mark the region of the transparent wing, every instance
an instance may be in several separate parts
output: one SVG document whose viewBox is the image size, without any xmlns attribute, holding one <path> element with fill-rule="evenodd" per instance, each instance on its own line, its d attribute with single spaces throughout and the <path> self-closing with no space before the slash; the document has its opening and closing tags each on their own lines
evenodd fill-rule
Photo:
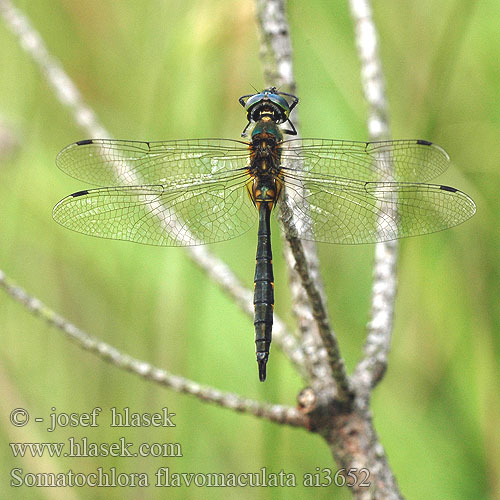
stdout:
<svg viewBox="0 0 500 500">
<path fill-rule="evenodd" d="M 67 174 L 90 184 L 102 186 L 152 184 L 174 184 L 179 179 L 198 177 L 202 179 L 222 171 L 228 172 L 243 169 L 248 165 L 249 143 L 227 139 L 197 139 L 149 142 L 103 139 L 81 140 L 70 145 L 59 153 L 56 160 L 58 167 Z M 320 139 L 292 139 L 284 142 L 283 159 L 291 161 L 299 160 L 306 172 L 354 178 L 365 181 L 390 180 L 414 182 L 432 179 L 445 171 L 449 163 L 449 157 L 443 149 L 431 142 L 420 140 L 408 140 L 373 142 L 362 142 Z"/>
<path fill-rule="evenodd" d="M 404 140 L 373 142 L 362 142 L 319 139 L 295 139 L 284 141 L 283 159 L 288 160 L 288 167 L 293 168 L 293 161 L 301 161 L 303 171 L 315 174 L 325 174 L 348 178 L 354 178 L 363 181 L 388 181 L 425 182 L 438 176 L 445 171 L 449 164 L 449 156 L 440 146 L 424 140 Z"/>
<path fill-rule="evenodd" d="M 347 244 L 373 243 L 436 232 L 459 224 L 470 218 L 475 212 L 475 204 L 468 195 L 448 186 L 416 183 L 376 182 L 366 182 L 342 178 L 314 177 L 310 174 L 302 176 L 287 172 L 285 176 L 285 183 L 290 193 L 290 204 L 293 215 L 287 207 L 283 214 L 286 219 L 293 217 L 297 237 L 321 242 Z"/>
<path fill-rule="evenodd" d="M 173 188 L 178 180 L 198 178 L 202 180 L 221 171 L 228 172 L 244 169 L 249 161 L 249 143 L 227 139 L 201 139 L 148 142 L 104 139 L 80 140 L 68 146 L 59 153 L 56 159 L 56 164 L 62 171 L 75 178 L 93 185 L 104 186 L 153 184 L 170 184 Z"/>
<path fill-rule="evenodd" d="M 256 212 L 244 188 L 245 178 L 234 178 L 225 182 L 220 181 L 174 189 L 160 185 L 134 186 L 123 186 L 80 191 L 63 199 L 54 207 L 53 214 L 54 219 L 63 226 L 75 231 L 98 237 L 132 241 L 145 244 L 169 246 L 187 246 L 222 241 L 241 235 L 253 226 L 256 220 Z"/>
<path fill-rule="evenodd" d="M 240 235 L 253 225 L 256 215 L 243 185 L 248 179 L 249 143 L 224 139 L 197 139 L 156 142 L 109 140 L 84 140 L 68 146 L 57 157 L 57 165 L 69 175 L 93 184 L 121 186 L 77 192 L 63 200 L 54 208 L 54 218 L 68 228 L 96 236 L 160 245 L 179 246 L 221 241 Z M 388 141 L 371 143 L 317 139 L 295 139 L 283 142 L 283 180 L 291 192 L 295 192 L 292 207 L 295 218 L 297 235 L 302 238 L 332 243 L 364 243 L 388 240 L 438 231 L 463 222 L 475 213 L 475 205 L 467 195 L 447 186 L 421 184 L 413 181 L 428 180 L 442 173 L 448 167 L 449 159 L 445 151 L 438 146 L 423 140 Z"/>
</svg>

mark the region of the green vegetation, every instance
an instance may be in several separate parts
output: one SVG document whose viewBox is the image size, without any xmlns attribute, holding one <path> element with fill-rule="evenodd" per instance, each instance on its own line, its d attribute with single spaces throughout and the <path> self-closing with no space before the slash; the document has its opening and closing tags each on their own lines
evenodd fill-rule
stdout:
<svg viewBox="0 0 500 500">
<path fill-rule="evenodd" d="M 376 427 L 405 497 L 418 499 L 492 499 L 500 496 L 500 127 L 499 4 L 493 0 L 474 2 L 458 0 L 400 2 L 392 0 L 375 4 L 394 138 L 422 138 L 441 144 L 452 157 L 453 167 L 438 180 L 471 194 L 479 210 L 470 222 L 445 232 L 401 242 L 400 277 L 392 351 L 387 375 L 374 394 L 373 411 Z M 68 193 L 89 187 L 60 173 L 54 163 L 55 154 L 68 143 L 87 138 L 5 25 L 0 23 L 0 125 L 17 138 L 18 147 L 0 158 L 0 268 L 29 292 L 87 332 L 142 360 L 203 383 L 258 399 L 292 405 L 303 382 L 275 346 L 266 384 L 258 383 L 251 320 L 191 262 L 183 249 L 151 247 L 91 238 L 62 229 L 50 218 L 53 205 Z M 165 407 L 176 414 L 176 428 L 110 429 L 104 419 L 98 428 L 62 429 L 51 434 L 32 420 L 27 427 L 16 429 L 4 422 L 0 435 L 1 499 L 55 497 L 55 490 L 7 488 L 8 470 L 18 466 L 30 471 L 94 471 L 98 467 L 153 474 L 166 465 L 176 472 L 259 472 L 264 465 L 269 471 L 294 473 L 299 480 L 317 467 L 337 469 L 320 437 L 221 409 L 159 387 L 105 363 L 77 347 L 2 292 L 0 297 L 0 387 L 3 416 L 19 406 L 47 419 L 52 407 L 61 412 L 89 412 L 95 407 L 128 407 L 137 412 L 153 412 Z M 155 140 L 204 137 L 238 138 L 246 122 L 237 97 L 263 85 L 252 2 L 228 1 L 89 1 L 17 0 L 16 5 L 24 10 L 99 118 L 116 138 Z M 362 96 L 358 61 L 346 2 L 291 2 L 289 9 L 302 136 L 366 140 L 366 106 Z M 369 308 L 373 246 L 319 246 L 331 318 L 350 370 L 360 355 Z M 65 441 L 70 435 L 96 442 L 118 441 L 182 443 L 183 458 L 38 458 L 30 461 L 12 457 L 8 442 Z M 221 498 L 221 489 L 191 487 L 162 489 L 71 489 L 65 498 Z M 211 247 L 221 257 L 250 288 L 253 280 L 256 234 L 251 232 L 238 239 Z M 224 489 L 230 498 L 257 499 L 351 498 L 345 489 L 299 488 Z M 281 244 L 275 231 L 276 312 L 294 329 Z"/>
</svg>

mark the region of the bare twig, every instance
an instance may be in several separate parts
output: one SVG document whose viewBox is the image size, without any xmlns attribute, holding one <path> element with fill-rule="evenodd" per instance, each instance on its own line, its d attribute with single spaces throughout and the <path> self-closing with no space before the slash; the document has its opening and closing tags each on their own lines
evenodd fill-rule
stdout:
<svg viewBox="0 0 500 500">
<path fill-rule="evenodd" d="M 326 386 L 320 393 L 315 386 L 315 394 L 303 394 L 311 412 L 313 426 L 327 441 L 338 464 L 347 469 L 367 468 L 370 472 L 371 488 L 365 489 L 355 485 L 351 491 L 357 499 L 401 499 L 396 482 L 374 428 L 370 411 L 368 395 L 373 384 L 359 377 L 351 388 L 335 341 L 329 353 L 329 365 L 334 366 L 337 358 L 341 367 L 334 375 L 340 393 L 333 399 Z M 272 68 L 266 68 L 265 75 L 278 79 L 270 83 L 278 84 L 285 83 L 289 89 L 294 90 L 291 62 L 283 64 L 283 60 L 290 57 L 289 43 L 282 40 L 288 33 L 286 21 L 281 26 L 280 21 L 285 19 L 283 2 L 276 0 L 257 0 L 264 50 L 264 62 Z M 290 241 L 303 286 L 306 288 L 310 304 L 306 305 L 304 319 L 305 327 L 312 331 L 311 307 L 315 314 L 315 320 L 323 334 L 320 339 L 327 345 L 329 341 L 326 332 L 330 329 L 324 305 L 322 288 L 317 279 L 317 259 L 314 253 L 311 261 L 309 253 L 306 260 L 301 254 L 304 249 L 294 250 L 294 241 Z M 380 64 L 368 64 L 364 67 L 363 80 L 371 105 L 369 125 L 372 138 L 381 138 L 388 130 Z M 376 325 L 384 311 L 385 304 L 381 304 L 379 299 L 381 285 L 374 287 L 374 303 L 372 325 Z M 361 21 L 357 26 L 358 38 L 371 29 L 372 41 L 377 39 L 373 22 L 366 27 Z M 365 2 L 353 2 L 353 8 L 361 19 L 365 19 L 369 8 Z M 379 343 L 372 332 L 368 344 L 380 346 L 381 351 L 387 353 L 386 337 Z M 382 262 L 386 262 L 384 255 L 379 255 L 375 280 L 382 278 Z M 369 61 L 379 63 L 376 54 L 363 52 L 362 57 Z M 349 403 L 337 404 L 343 397 L 351 395 L 354 390 L 354 400 Z M 302 262 L 309 270 L 314 269 L 314 273 L 301 270 Z M 321 408 L 321 402 L 330 401 L 330 406 Z M 358 46 L 363 49 L 366 42 L 360 39 Z M 268 19 L 274 15 L 278 18 L 274 24 Z M 373 377 L 374 371 L 368 371 L 367 378 Z M 288 71 L 283 74 L 280 70 L 281 65 Z M 306 357 L 311 353 L 305 348 Z M 384 300 L 388 294 L 383 294 Z"/>
<path fill-rule="evenodd" d="M 186 393 L 213 404 L 239 412 L 245 412 L 275 422 L 283 423 L 294 426 L 307 426 L 307 420 L 296 408 L 279 405 L 268 404 L 241 397 L 235 394 L 218 390 L 211 387 L 201 385 L 189 379 L 171 374 L 148 363 L 132 357 L 120 351 L 113 346 L 89 335 L 58 314 L 7 278 L 4 273 L 0 270 L 0 287 L 6 291 L 13 299 L 20 303 L 33 314 L 38 316 L 64 333 L 68 339 L 74 341 L 81 347 L 93 353 L 102 359 L 113 365 L 181 393 Z"/>
<path fill-rule="evenodd" d="M 357 365 L 353 378 L 358 390 L 364 392 L 367 399 L 370 391 L 382 377 L 386 370 L 388 354 L 390 350 L 397 283 L 396 274 L 398 244 L 396 240 L 376 244 L 371 301 L 371 316 L 367 329 L 367 336 L 364 347 L 364 357 Z M 382 68 L 378 52 L 378 40 L 369 0 L 349 0 L 355 31 L 356 43 L 361 64 L 361 77 L 364 94 L 369 107 L 368 128 L 371 140 L 385 140 L 390 138 L 387 103 Z"/>
<path fill-rule="evenodd" d="M 318 394 L 332 390 L 331 377 L 335 378 L 338 399 L 349 400 L 349 382 L 336 337 L 329 323 L 323 287 L 319 274 L 319 263 L 314 242 L 299 240 L 293 236 L 293 230 L 290 226 L 293 222 L 293 216 L 283 216 L 283 210 L 292 215 L 294 211 L 286 207 L 286 196 L 283 200 L 282 220 L 289 245 L 285 255 L 289 269 L 294 311 L 298 321 L 311 375 L 311 384 Z M 293 75 L 292 54 L 288 23 L 283 0 L 256 0 L 261 39 L 261 53 L 264 66 L 264 72 L 267 85 L 285 86 L 288 91 L 294 93 L 296 87 Z M 293 117 L 294 122 L 297 126 L 297 118 Z"/>
<path fill-rule="evenodd" d="M 50 55 L 41 36 L 34 28 L 27 17 L 8 0 L 0 0 L 0 13 L 3 17 L 6 25 L 18 38 L 21 46 L 30 56 L 47 78 L 59 101 L 70 110 L 71 115 L 77 124 L 91 137 L 103 137 L 107 138 L 111 136 L 107 129 L 100 123 L 96 115 L 84 101 L 80 93 L 74 83 L 64 71 L 57 59 Z M 242 285 L 236 276 L 224 262 L 210 253 L 206 247 L 188 247 L 187 251 L 190 258 L 206 272 L 222 289 L 235 299 L 236 303 L 249 315 L 253 317 L 252 293 Z M 305 377 L 304 366 L 304 355 L 294 336 L 287 331 L 282 321 L 276 316 L 275 320 L 274 339 L 296 366 L 300 373 Z"/>
<path fill-rule="evenodd" d="M 43 40 L 40 35 L 33 27 L 27 17 L 8 0 L 0 0 L 0 12 L 7 27 L 16 35 L 23 50 L 28 53 L 44 74 L 55 93 L 57 98 L 61 103 L 70 108 L 72 114 L 77 124 L 83 128 L 93 137 L 110 137 L 109 132 L 99 123 L 95 114 L 83 101 L 81 95 L 71 80 L 64 71 L 58 61 L 50 55 Z"/>
</svg>

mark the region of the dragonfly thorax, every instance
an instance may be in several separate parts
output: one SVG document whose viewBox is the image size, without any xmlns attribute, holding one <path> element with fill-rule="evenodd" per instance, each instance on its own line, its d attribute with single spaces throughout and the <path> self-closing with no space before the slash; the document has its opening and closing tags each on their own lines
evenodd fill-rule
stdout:
<svg viewBox="0 0 500 500">
<path fill-rule="evenodd" d="M 283 138 L 282 132 L 277 124 L 269 119 L 264 119 L 257 122 L 252 132 L 252 140 L 250 144 L 250 166 L 249 171 L 250 175 L 255 176 L 267 175 L 274 176 L 278 175 L 280 170 L 281 156 L 281 146 Z"/>
<path fill-rule="evenodd" d="M 258 207 L 262 203 L 267 203 L 270 211 L 278 198 L 281 190 L 281 180 L 280 176 L 281 168 L 281 147 L 283 136 L 278 124 L 268 117 L 265 117 L 257 122 L 252 132 L 252 141 L 250 145 L 250 164 L 248 170 L 251 180 L 247 186 L 248 192 L 253 203 Z"/>
<path fill-rule="evenodd" d="M 273 143 L 276 144 L 283 140 L 283 135 L 277 123 L 268 116 L 264 116 L 263 118 L 256 123 L 251 133 L 252 145 L 255 145 L 265 140 L 271 144 Z"/>
</svg>

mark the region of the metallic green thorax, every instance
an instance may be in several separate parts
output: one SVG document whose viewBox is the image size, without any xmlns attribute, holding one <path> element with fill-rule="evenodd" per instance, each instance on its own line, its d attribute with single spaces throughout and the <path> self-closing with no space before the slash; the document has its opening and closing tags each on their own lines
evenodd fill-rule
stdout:
<svg viewBox="0 0 500 500">
<path fill-rule="evenodd" d="M 265 134 L 271 136 L 277 141 L 282 141 L 283 135 L 278 125 L 274 121 L 270 120 L 266 121 L 260 119 L 256 124 L 251 133 L 252 143 L 259 139 L 258 135 Z"/>
</svg>

